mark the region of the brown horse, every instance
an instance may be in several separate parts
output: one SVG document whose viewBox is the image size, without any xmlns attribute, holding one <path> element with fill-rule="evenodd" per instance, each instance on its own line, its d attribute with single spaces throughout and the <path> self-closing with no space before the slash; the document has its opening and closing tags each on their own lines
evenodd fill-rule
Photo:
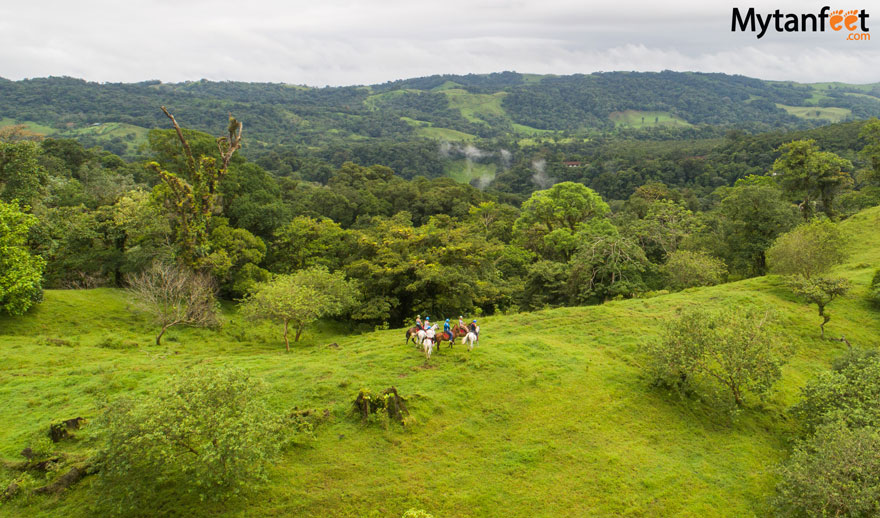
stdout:
<svg viewBox="0 0 880 518">
<path fill-rule="evenodd" d="M 417 326 L 413 326 L 406 331 L 406 344 L 409 344 L 410 340 L 412 340 L 414 345 L 418 345 L 418 333 L 421 329 Z"/>
<path fill-rule="evenodd" d="M 448 341 L 451 348 L 454 343 L 455 335 L 451 332 L 442 331 L 444 332 L 439 333 L 436 335 L 437 341 L 437 348 L 439 353 L 440 347 L 441 342 Z"/>
<path fill-rule="evenodd" d="M 461 325 L 457 324 L 452 328 L 453 340 L 457 338 L 466 336 L 469 331 L 466 326 Z"/>
</svg>

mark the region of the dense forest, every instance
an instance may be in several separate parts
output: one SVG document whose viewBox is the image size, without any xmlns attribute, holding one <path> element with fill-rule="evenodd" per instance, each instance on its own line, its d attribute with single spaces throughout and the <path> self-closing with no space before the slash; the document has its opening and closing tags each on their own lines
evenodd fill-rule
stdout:
<svg viewBox="0 0 880 518">
<path fill-rule="evenodd" d="M 567 76 L 528 76 L 512 72 L 485 75 L 437 76 L 392 82 L 379 85 L 314 88 L 281 84 L 201 81 L 169 84 L 153 81 L 132 84 L 88 82 L 66 77 L 11 81 L 0 79 L 0 112 L 5 118 L 36 123 L 60 132 L 113 122 L 149 129 L 164 124 L 155 107 L 164 103 L 192 128 L 215 134 L 220 128 L 217 124 L 230 112 L 249 123 L 252 153 L 265 144 L 328 148 L 334 144 L 381 140 L 405 141 L 438 136 L 437 130 L 454 130 L 457 134 L 480 138 L 516 137 L 549 130 L 592 134 L 611 131 L 620 126 L 663 128 L 668 122 L 678 126 L 728 126 L 753 131 L 806 127 L 846 118 L 859 119 L 880 115 L 880 93 L 875 85 L 832 85 L 825 87 L 784 82 L 773 82 L 722 74 L 664 72 L 658 73 L 601 73 Z M 641 114 L 640 121 L 621 123 L 618 114 Z"/>
<path fill-rule="evenodd" d="M 711 282 L 764 274 L 766 267 L 764 252 L 775 238 L 816 213 L 835 219 L 880 202 L 874 151 L 880 122 L 837 124 L 812 130 L 756 134 L 729 132 L 722 138 L 690 141 L 591 140 L 577 143 L 548 143 L 506 156 L 507 166 L 483 189 L 442 176 L 405 178 L 384 165 L 360 166 L 356 149 L 341 164 L 274 153 L 252 162 L 236 152 L 214 182 L 201 186 L 206 174 L 194 168 L 197 161 L 220 161 L 214 137 L 194 130 L 182 130 L 189 146 L 182 149 L 174 130 L 151 130 L 144 161 L 128 162 L 101 148 L 86 148 L 74 140 L 36 137 L 22 127 L 7 128 L 0 153 L 0 198 L 37 218 L 28 235 L 29 248 L 45 262 L 46 287 L 123 286 L 127 275 L 141 271 L 158 258 L 181 258 L 213 273 L 224 297 L 238 299 L 271 276 L 319 266 L 357 280 L 364 303 L 351 315 L 353 321 L 399 325 L 413 312 L 446 313 L 465 310 L 485 313 L 587 303 L 680 287 L 664 269 L 681 253 L 698 253 L 714 260 Z M 210 191 L 204 208 L 180 195 Z M 805 172 L 790 163 L 798 157 L 821 164 Z M 191 148 L 196 159 L 188 166 L 183 150 Z M 383 163 L 380 147 L 369 161 Z M 391 149 L 385 157 L 402 154 L 401 149 Z M 806 174 L 799 182 L 788 178 Z"/>
</svg>

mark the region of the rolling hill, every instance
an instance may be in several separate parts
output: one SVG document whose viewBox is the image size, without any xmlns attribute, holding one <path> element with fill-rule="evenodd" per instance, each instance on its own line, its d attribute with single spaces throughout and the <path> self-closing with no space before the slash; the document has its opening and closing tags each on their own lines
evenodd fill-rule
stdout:
<svg viewBox="0 0 880 518">
<path fill-rule="evenodd" d="M 509 72 L 481 75 L 442 75 L 397 81 L 376 85 L 314 88 L 284 84 L 199 81 L 169 84 L 153 81 L 132 84 L 88 82 L 64 76 L 16 81 L 0 80 L 0 125 L 26 124 L 38 132 L 55 136 L 77 138 L 88 144 L 99 144 L 119 154 L 133 156 L 147 129 L 169 126 L 158 106 L 167 105 L 185 126 L 215 134 L 221 132 L 228 112 L 245 121 L 251 149 L 291 145 L 315 148 L 377 140 L 408 140 L 429 139 L 457 141 L 494 138 L 515 139 L 562 131 L 584 135 L 612 131 L 617 127 L 638 128 L 705 125 L 729 126 L 758 131 L 798 128 L 880 115 L 880 85 L 851 85 L 839 83 L 806 84 L 767 81 L 731 75 L 663 71 L 659 73 L 616 72 L 566 76 L 537 76 Z"/>
<path fill-rule="evenodd" d="M 407 508 L 423 508 L 437 517 L 507 516 L 766 517 L 775 481 L 774 465 L 785 457 L 793 424 L 785 412 L 805 382 L 845 350 L 843 343 L 819 340 L 816 310 L 795 300 L 779 278 L 770 276 L 650 298 L 608 302 L 600 306 L 561 308 L 482 319 L 482 343 L 470 354 L 458 344 L 427 361 L 411 346 L 404 346 L 401 328 L 349 336 L 328 325 L 306 333 L 305 341 L 285 355 L 278 328 L 243 321 L 230 306 L 225 313 L 226 323 L 221 330 L 171 329 L 164 346 L 153 346 L 153 328 L 130 308 L 122 290 L 48 291 L 44 302 L 24 317 L 0 319 L 0 458 L 11 462 L 54 421 L 82 415 L 90 420 L 76 440 L 58 445 L 72 455 L 87 455 L 100 444 L 94 423 L 103 401 L 124 394 L 141 394 L 162 384 L 168 376 L 201 364 L 236 365 L 266 380 L 272 388 L 272 404 L 276 409 L 313 408 L 329 411 L 309 445 L 288 449 L 272 471 L 269 485 L 246 500 L 215 507 L 193 504 L 177 511 L 187 516 L 400 516 Z M 778 317 L 777 331 L 795 350 L 780 383 L 765 402 L 754 401 L 734 419 L 652 387 L 641 367 L 640 345 L 659 336 L 663 324 L 684 307 L 720 308 L 734 306 L 772 307 Z M 852 257 L 835 272 L 854 281 L 854 290 L 830 307 L 833 317 L 827 331 L 862 347 L 878 347 L 880 313 L 865 300 L 868 282 L 880 260 L 880 207 L 864 211 L 840 224 L 853 236 Z M 360 423 L 351 413 L 351 403 L 360 388 L 379 390 L 393 385 L 408 399 L 415 422 L 407 428 Z M 3 516 L 91 516 L 91 478 L 57 497 L 28 496 L 0 504 Z"/>
</svg>

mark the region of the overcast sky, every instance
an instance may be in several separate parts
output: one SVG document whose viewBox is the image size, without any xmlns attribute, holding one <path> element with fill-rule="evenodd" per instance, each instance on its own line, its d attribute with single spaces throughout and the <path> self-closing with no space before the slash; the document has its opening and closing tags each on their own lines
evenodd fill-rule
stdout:
<svg viewBox="0 0 880 518">
<path fill-rule="evenodd" d="M 618 70 L 658 71 L 665 69 L 731 73 L 776 80 L 867 82 L 880 82 L 880 4 L 863 0 L 851 5 L 788 1 L 743 0 L 739 3 L 695 1 L 481 0 L 255 0 L 239 2 L 224 0 L 117 0 L 95 1 L 3 0 L 0 4 L 0 76 L 10 79 L 67 75 L 95 81 L 129 82 L 156 79 L 168 82 L 202 79 L 280 82 L 318 86 L 364 84 L 443 73 L 483 73 L 513 70 L 520 72 L 566 74 Z M 868 26 L 877 41 L 845 41 L 844 31 L 800 34 L 770 32 L 759 41 L 752 33 L 730 32 L 732 7 L 756 7 L 759 12 L 817 12 L 824 4 L 836 8 L 865 8 L 870 16 Z"/>
</svg>

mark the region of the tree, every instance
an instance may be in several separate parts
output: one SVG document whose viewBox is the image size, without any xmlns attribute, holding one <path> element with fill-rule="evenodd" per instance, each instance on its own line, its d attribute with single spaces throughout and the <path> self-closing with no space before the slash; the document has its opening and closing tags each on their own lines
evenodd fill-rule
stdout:
<svg viewBox="0 0 880 518">
<path fill-rule="evenodd" d="M 169 327 L 180 325 L 199 327 L 207 327 L 217 324 L 217 303 L 215 297 L 215 283 L 207 273 L 194 272 L 183 267 L 167 263 L 155 262 L 150 268 L 140 273 L 128 276 L 129 292 L 135 299 L 141 310 L 149 314 L 161 329 L 156 338 L 156 344 L 161 346 L 161 338 Z"/>
<path fill-rule="evenodd" d="M 147 395 L 134 399 L 126 397 L 118 399 L 108 407 L 102 420 L 106 441 L 98 456 L 98 488 L 113 511 L 121 514 L 142 513 L 153 515 L 183 499 L 218 501 L 237 495 L 264 478 L 266 469 L 279 451 L 282 427 L 280 418 L 272 413 L 266 403 L 266 387 L 263 382 L 238 369 L 200 367 L 183 372 L 166 381 Z"/>
<path fill-rule="evenodd" d="M 823 321 L 820 325 L 822 338 L 824 338 L 825 325 L 830 319 L 824 308 L 835 298 L 848 292 L 849 282 L 843 279 L 819 276 L 844 260 L 848 256 L 846 240 L 839 228 L 828 220 L 817 220 L 799 226 L 792 231 L 779 237 L 767 252 L 767 256 L 771 272 L 789 276 L 787 283 L 794 293 L 810 304 L 816 304 Z"/>
<path fill-rule="evenodd" d="M 698 310 L 690 310 L 668 324 L 661 339 L 649 342 L 645 347 L 650 360 L 649 368 L 660 382 L 683 388 L 701 388 L 722 387 L 730 393 L 736 405 L 743 406 L 746 393 L 763 396 L 781 376 L 781 370 L 787 351 L 776 344 L 776 340 L 769 331 L 770 315 L 752 309 L 727 309 L 712 313 Z"/>
<path fill-rule="evenodd" d="M 704 252 L 698 251 L 678 250 L 668 255 L 666 263 L 661 267 L 661 271 L 667 279 L 668 286 L 674 290 L 679 290 L 692 287 L 714 285 L 723 282 L 727 274 L 727 270 L 723 261 Z"/>
<path fill-rule="evenodd" d="M 631 233 L 640 239 L 642 248 L 649 252 L 654 247 L 657 253 L 649 254 L 661 261 L 669 254 L 676 251 L 683 240 L 699 229 L 698 221 L 692 212 L 676 202 L 664 199 L 653 202 L 649 205 L 645 217 L 632 223 Z"/>
<path fill-rule="evenodd" d="M 583 302 L 600 303 L 605 300 L 617 296 L 631 297 L 638 292 L 647 290 L 641 275 L 649 264 L 643 250 L 636 241 L 622 235 L 613 227 L 606 231 L 602 232 L 583 232 L 578 234 L 582 243 L 570 263 L 569 291 L 574 293 L 574 299 Z"/>
<path fill-rule="evenodd" d="M 561 182 L 547 190 L 535 191 L 527 201 L 523 203 L 521 215 L 515 222 L 514 227 L 517 232 L 526 234 L 527 240 L 534 240 L 528 234 L 533 234 L 540 239 L 558 229 L 564 229 L 571 233 L 575 233 L 579 225 L 592 219 L 605 216 L 610 210 L 608 206 L 597 193 L 584 185 L 572 182 Z"/>
<path fill-rule="evenodd" d="M 158 191 L 167 201 L 167 205 L 174 217 L 177 225 L 176 236 L 182 259 L 187 266 L 193 268 L 201 268 L 200 259 L 209 254 L 209 221 L 213 214 L 219 180 L 226 174 L 232 156 L 241 146 L 242 124 L 230 116 L 227 135 L 216 139 L 216 143 L 220 154 L 220 164 L 214 157 L 202 155 L 197 162 L 189 143 L 174 117 L 163 106 L 162 110 L 171 121 L 184 151 L 185 167 L 181 173 L 170 172 L 163 169 L 158 162 L 152 162 L 147 165 L 156 172 L 163 182 L 165 189 Z"/>
<path fill-rule="evenodd" d="M 832 302 L 834 298 L 845 295 L 849 289 L 849 281 L 838 278 L 830 278 L 818 277 L 810 278 L 800 275 L 795 275 L 790 278 L 789 285 L 793 292 L 810 304 L 816 304 L 818 308 L 818 314 L 824 319 L 820 325 L 821 331 L 821 337 L 824 338 L 825 326 L 831 318 L 829 314 L 825 312 L 825 307 Z"/>
<path fill-rule="evenodd" d="M 37 217 L 27 213 L 29 206 L 20 207 L 16 200 L 10 203 L 0 201 L 0 310 L 12 315 L 21 315 L 42 298 L 42 275 L 46 262 L 42 257 L 32 254 L 26 245 L 29 231 L 37 222 Z"/>
<path fill-rule="evenodd" d="M 288 224 L 276 230 L 269 255 L 270 268 L 273 272 L 288 273 L 314 266 L 325 266 L 332 270 L 338 269 L 354 244 L 353 233 L 344 229 L 338 224 L 329 219 L 315 219 L 304 216 L 297 216 Z"/>
<path fill-rule="evenodd" d="M 814 436 L 797 444 L 791 456 L 779 469 L 780 481 L 775 502 L 781 516 L 796 518 L 804 517 L 819 518 L 834 516 L 859 518 L 876 517 L 880 511 L 880 433 L 874 428 L 849 429 L 841 423 L 834 423 L 820 428 Z"/>
<path fill-rule="evenodd" d="M 818 220 L 802 224 L 790 232 L 779 237 L 766 253 L 771 273 L 786 275 L 799 275 L 808 279 L 826 272 L 832 267 L 844 261 L 848 255 L 847 248 L 847 239 L 839 227 L 827 220 Z"/>
<path fill-rule="evenodd" d="M 245 229 L 231 227 L 225 218 L 215 217 L 211 219 L 209 241 L 211 252 L 200 260 L 203 270 L 213 275 L 220 284 L 221 293 L 233 297 L 239 297 L 249 292 L 255 282 L 268 280 L 269 273 L 258 266 L 265 256 L 267 248 L 262 240 Z"/>
<path fill-rule="evenodd" d="M 765 252 L 779 235 L 793 228 L 798 222 L 796 207 L 782 197 L 782 192 L 776 187 L 738 183 L 735 187 L 721 189 L 721 203 L 713 215 L 717 215 L 718 220 L 717 233 L 718 240 L 717 255 L 725 260 L 732 271 L 739 271 L 749 276 L 762 275 L 766 270 L 766 261 Z"/>
<path fill-rule="evenodd" d="M 813 204 L 817 201 L 821 201 L 823 210 L 828 217 L 833 217 L 833 200 L 837 193 L 852 182 L 850 175 L 843 170 L 852 168 L 852 163 L 830 152 L 818 151 L 814 140 L 799 140 L 780 146 L 777 150 L 784 154 L 774 162 L 772 170 L 779 178 L 784 189 L 801 200 L 799 207 L 805 220 L 809 220 L 813 214 Z"/>
<path fill-rule="evenodd" d="M 338 315 L 351 308 L 356 301 L 357 287 L 340 273 L 330 273 L 326 268 L 315 267 L 289 275 L 278 275 L 272 281 L 256 284 L 253 291 L 242 303 L 242 311 L 245 316 L 255 318 L 281 322 L 284 326 L 284 338 L 287 351 L 290 351 L 288 335 L 289 324 L 293 324 L 296 331 L 294 342 L 298 341 L 305 326 L 322 317 Z"/>
<path fill-rule="evenodd" d="M 874 180 L 880 182 L 880 121 L 875 117 L 867 122 L 862 128 L 859 134 L 859 138 L 864 140 L 867 143 L 859 153 L 859 157 L 863 160 L 868 163 Z"/>
<path fill-rule="evenodd" d="M 41 153 L 39 144 L 29 141 L 7 142 L 0 141 L 0 200 L 10 202 L 15 199 L 27 203 L 33 203 L 40 195 L 47 178 L 44 168 L 39 165 L 38 159 Z"/>
</svg>

